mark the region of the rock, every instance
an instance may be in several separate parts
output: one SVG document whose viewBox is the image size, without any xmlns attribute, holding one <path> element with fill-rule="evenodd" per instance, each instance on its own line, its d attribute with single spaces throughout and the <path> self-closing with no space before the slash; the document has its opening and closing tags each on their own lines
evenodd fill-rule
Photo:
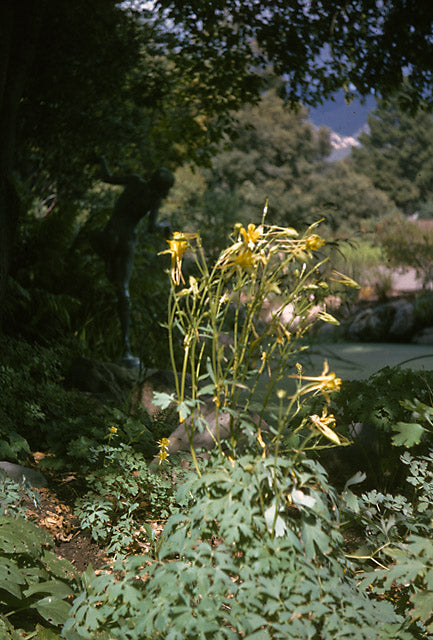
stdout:
<svg viewBox="0 0 433 640">
<path fill-rule="evenodd" d="M 120 402 L 124 401 L 126 396 L 137 381 L 138 373 L 135 369 L 124 367 L 114 363 L 109 363 L 82 357 L 77 357 L 72 361 L 68 372 L 66 376 L 66 385 L 73 388 L 102 397 L 107 400 L 113 399 Z"/>
<path fill-rule="evenodd" d="M 315 336 L 319 341 L 328 343 L 337 342 L 342 338 L 342 332 L 341 325 L 336 325 L 328 323 L 324 323 L 319 325 L 316 331 Z"/>
<path fill-rule="evenodd" d="M 387 341 L 409 339 L 415 327 L 415 312 L 414 305 L 410 302 L 403 300 L 398 300 L 365 309 L 357 313 L 354 318 L 349 324 L 347 332 L 349 339 L 353 340 L 368 341 Z"/>
<path fill-rule="evenodd" d="M 7 475 L 17 481 L 20 482 L 24 480 L 29 483 L 32 487 L 37 488 L 45 487 L 48 484 L 46 478 L 39 472 L 23 466 L 5 461 L 0 461 L 0 474 Z"/>
<path fill-rule="evenodd" d="M 379 305 L 378 307 L 366 309 L 358 313 L 350 324 L 348 331 L 349 338 L 353 340 L 368 341 L 378 341 L 386 339 L 387 335 L 387 330 L 390 323 L 390 315 L 393 315 L 390 309 L 385 305 Z"/>
<path fill-rule="evenodd" d="M 412 342 L 418 344 L 433 345 L 433 327 L 425 327 L 425 328 L 416 333 L 412 338 Z"/>
<path fill-rule="evenodd" d="M 130 399 L 130 407 L 132 412 L 136 413 L 140 405 L 145 408 L 151 417 L 155 416 L 162 409 L 153 403 L 153 396 L 154 392 L 166 393 L 170 394 L 175 392 L 176 387 L 175 383 L 174 372 L 167 370 L 155 370 L 149 370 L 143 382 L 136 385 L 132 391 Z M 188 374 L 186 381 L 186 387 L 187 393 L 190 393 L 191 385 L 191 379 Z"/>
<path fill-rule="evenodd" d="M 415 311 L 412 303 L 404 301 L 395 304 L 395 313 L 389 328 L 389 333 L 392 338 L 403 338 L 409 336 L 413 331 L 415 323 Z"/>
<path fill-rule="evenodd" d="M 160 407 L 153 403 L 153 392 L 162 392 L 170 394 L 175 392 L 175 381 L 173 371 L 153 370 L 142 383 L 136 386 L 131 395 L 131 410 L 136 412 L 141 404 L 152 417 L 160 411 Z M 201 399 L 204 403 L 201 408 L 201 417 L 207 423 L 209 430 L 204 427 L 201 431 L 196 427 L 193 438 L 193 443 L 196 450 L 202 449 L 208 451 L 214 448 L 217 428 L 216 421 L 216 408 L 212 396 L 202 396 Z M 169 437 L 169 445 L 167 451 L 171 455 L 181 452 L 190 452 L 190 445 L 186 429 L 191 425 L 191 416 L 184 423 L 178 424 Z M 230 434 L 230 413 L 220 411 L 218 419 L 219 434 L 220 440 L 225 440 Z M 186 397 L 191 394 L 191 379 L 188 375 L 186 387 Z M 173 409 L 173 414 L 176 421 L 178 420 L 176 402 L 169 406 Z M 158 460 L 156 457 L 149 467 L 154 468 L 158 466 Z M 251 418 L 258 424 L 259 416 L 255 415 Z M 262 420 L 263 431 L 269 427 Z"/>
<path fill-rule="evenodd" d="M 201 449 L 205 451 L 210 451 L 216 446 L 217 426 L 215 404 L 212 397 L 207 397 L 201 410 L 201 418 L 206 421 L 208 428 L 204 427 L 200 431 L 197 425 L 193 435 L 193 444 L 196 451 Z M 166 451 L 171 455 L 181 452 L 190 452 L 190 444 L 187 431 L 191 424 L 191 416 L 183 423 L 179 424 L 169 437 L 169 444 Z M 224 442 L 230 435 L 230 414 L 220 410 L 218 420 L 219 437 L 224 446 Z M 254 414 L 249 417 L 256 425 L 260 424 L 263 432 L 269 430 L 269 426 L 262 419 L 261 423 L 258 414 Z M 158 464 L 158 457 L 151 462 L 151 468 L 155 468 Z"/>
</svg>

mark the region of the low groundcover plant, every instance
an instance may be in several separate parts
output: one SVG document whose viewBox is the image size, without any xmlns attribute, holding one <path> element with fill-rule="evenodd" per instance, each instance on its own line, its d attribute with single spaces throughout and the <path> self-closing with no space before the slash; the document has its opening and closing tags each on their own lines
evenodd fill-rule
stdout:
<svg viewBox="0 0 433 640">
<path fill-rule="evenodd" d="M 150 566 L 147 557 L 137 556 L 119 560 L 114 567 L 114 575 L 89 576 L 86 591 L 75 600 L 73 615 L 63 630 L 67 638 L 93 638 L 96 631 L 105 631 L 110 638 L 181 640 L 185 638 L 249 638 L 253 639 L 282 638 L 348 638 L 407 638 L 402 629 L 404 620 L 395 614 L 391 602 L 370 600 L 364 591 L 359 590 L 351 565 L 342 554 L 342 535 L 339 529 L 335 496 L 320 465 L 303 457 L 279 458 L 245 455 L 232 462 L 217 452 L 202 469 L 202 475 L 181 488 L 181 493 L 193 496 L 188 512 L 172 516 L 166 525 L 157 557 Z"/>
</svg>

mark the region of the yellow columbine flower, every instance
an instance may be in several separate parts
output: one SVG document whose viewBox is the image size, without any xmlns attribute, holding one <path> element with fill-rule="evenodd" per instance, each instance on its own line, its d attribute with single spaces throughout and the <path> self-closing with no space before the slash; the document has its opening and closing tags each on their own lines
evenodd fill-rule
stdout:
<svg viewBox="0 0 433 640">
<path fill-rule="evenodd" d="M 199 294 L 199 289 L 198 282 L 196 278 L 192 276 L 189 277 L 190 290 L 193 295 L 196 296 Z"/>
<path fill-rule="evenodd" d="M 265 458 L 266 456 L 266 445 L 262 437 L 261 430 L 259 427 L 258 432 L 256 438 L 256 440 L 262 449 L 262 457 Z"/>
<path fill-rule="evenodd" d="M 233 264 L 237 265 L 243 269 L 247 270 L 254 265 L 254 255 L 250 249 L 247 249 L 240 252 L 233 257 Z"/>
<path fill-rule="evenodd" d="M 165 460 L 166 460 L 169 455 L 169 453 L 165 450 L 160 450 L 158 454 L 158 463 L 160 464 Z"/>
<path fill-rule="evenodd" d="M 247 271 L 253 267 L 257 259 L 256 257 L 249 248 L 245 248 L 243 244 L 237 243 L 222 255 L 220 262 L 220 267 L 225 267 L 236 266 Z"/>
<path fill-rule="evenodd" d="M 326 309 L 323 309 L 318 312 L 317 318 L 327 323 L 335 325 L 340 325 L 340 321 L 326 311 Z"/>
<path fill-rule="evenodd" d="M 170 442 L 168 438 L 162 438 L 162 439 L 158 441 L 159 449 L 158 458 L 159 464 L 166 459 L 169 455 L 168 450 L 167 451 Z"/>
<path fill-rule="evenodd" d="M 253 249 L 255 245 L 261 236 L 263 232 L 263 226 L 256 227 L 253 223 L 250 223 L 247 228 L 247 230 L 243 227 L 240 228 L 240 234 L 242 235 L 244 242 L 248 247 L 249 249 Z"/>
<path fill-rule="evenodd" d="M 109 430 L 111 434 L 117 434 L 118 429 L 116 428 L 118 427 L 111 426 Z"/>
<path fill-rule="evenodd" d="M 321 391 L 327 400 L 328 401 L 330 400 L 329 393 L 335 391 L 339 391 L 343 380 L 335 376 L 337 375 L 333 372 L 329 372 L 329 366 L 327 360 L 325 360 L 323 370 L 321 376 L 316 377 L 299 375 L 292 375 L 289 377 L 299 377 L 303 380 L 311 381 L 313 384 L 306 385 L 306 387 L 302 389 L 301 394 L 310 393 L 316 391 Z"/>
<path fill-rule="evenodd" d="M 193 233 L 174 232 L 172 238 L 167 241 L 169 245 L 169 249 L 161 252 L 158 255 L 166 254 L 167 253 L 171 255 L 171 277 L 174 284 L 179 285 L 181 281 L 185 283 L 182 273 L 182 260 L 184 254 L 188 248 L 188 241 L 197 235 Z"/>
<path fill-rule="evenodd" d="M 310 419 L 315 427 L 327 438 L 336 444 L 340 446 L 341 441 L 338 435 L 333 430 L 336 421 L 334 415 L 330 414 L 328 417 L 326 407 L 324 407 L 322 411 L 322 415 L 320 417 L 317 415 L 311 415 Z"/>
<path fill-rule="evenodd" d="M 305 249 L 308 251 L 315 251 L 321 248 L 325 244 L 325 240 L 318 235 L 316 234 L 312 234 L 305 239 Z"/>
</svg>

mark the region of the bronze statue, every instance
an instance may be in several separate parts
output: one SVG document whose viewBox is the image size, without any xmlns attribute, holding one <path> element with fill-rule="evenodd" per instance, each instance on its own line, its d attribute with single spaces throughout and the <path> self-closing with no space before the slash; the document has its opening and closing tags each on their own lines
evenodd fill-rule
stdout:
<svg viewBox="0 0 433 640">
<path fill-rule="evenodd" d="M 174 183 L 174 176 L 168 169 L 160 168 L 152 174 L 148 181 L 136 174 L 131 174 L 115 176 L 109 172 L 105 159 L 101 156 L 102 180 L 110 184 L 124 185 L 124 190 L 116 202 L 113 213 L 104 229 L 95 233 L 92 242 L 95 251 L 104 259 L 107 277 L 115 286 L 118 304 L 118 313 L 121 327 L 123 347 L 122 365 L 133 367 L 139 366 L 139 359 L 132 356 L 131 352 L 129 335 L 131 308 L 129 285 L 133 265 L 136 237 L 136 228 L 139 222 L 145 215 L 149 214 L 148 230 L 151 234 L 160 227 L 156 221 L 160 205 Z"/>
</svg>

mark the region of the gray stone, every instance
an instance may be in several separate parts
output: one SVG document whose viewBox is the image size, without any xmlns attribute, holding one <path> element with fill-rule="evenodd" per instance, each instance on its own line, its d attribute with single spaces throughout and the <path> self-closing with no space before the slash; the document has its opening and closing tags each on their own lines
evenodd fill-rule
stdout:
<svg viewBox="0 0 433 640">
<path fill-rule="evenodd" d="M 72 362 L 66 377 L 66 384 L 70 387 L 98 396 L 106 400 L 112 399 L 116 401 L 123 402 L 131 389 L 136 382 L 138 377 L 138 370 L 124 367 L 117 364 L 90 359 L 82 357 L 77 357 Z"/>
<path fill-rule="evenodd" d="M 419 344 L 433 345 L 433 327 L 426 327 L 414 335 L 412 342 Z"/>
<path fill-rule="evenodd" d="M 192 442 L 195 450 L 211 451 L 216 446 L 217 430 L 217 414 L 214 402 L 211 397 L 207 397 L 201 409 L 201 418 L 207 423 L 207 428 L 199 429 L 198 424 L 195 427 Z M 167 448 L 169 455 L 190 451 L 190 444 L 187 431 L 191 426 L 191 416 L 183 423 L 179 424 L 169 437 L 169 444 Z M 228 437 L 230 437 L 230 413 L 220 410 L 218 417 L 218 430 L 219 438 L 223 446 Z M 250 419 L 256 425 L 260 425 L 263 432 L 269 431 L 269 427 L 265 421 L 261 420 L 258 414 L 251 414 Z M 155 468 L 158 464 L 158 460 L 156 457 L 151 464 L 151 468 Z"/>
<path fill-rule="evenodd" d="M 413 304 L 409 302 L 401 301 L 400 303 L 395 305 L 395 312 L 389 330 L 390 337 L 402 338 L 411 334 L 414 328 L 415 322 L 415 312 Z"/>
<path fill-rule="evenodd" d="M 36 488 L 46 487 L 48 483 L 45 477 L 37 471 L 17 464 L 4 461 L 0 461 L 0 474 L 7 475 L 13 479 L 22 482 L 24 480 L 33 487 Z"/>
<path fill-rule="evenodd" d="M 175 392 L 175 382 L 174 373 L 169 370 L 158 370 L 154 369 L 148 371 L 144 381 L 136 385 L 133 389 L 130 398 L 130 406 L 132 413 L 136 413 L 140 405 L 144 407 L 151 417 L 154 417 L 157 413 L 161 411 L 161 408 L 153 403 L 153 392 L 166 393 L 170 394 Z M 186 392 L 190 394 L 191 382 L 191 378 L 188 373 L 186 380 Z M 176 406 L 174 402 L 172 406 Z"/>
<path fill-rule="evenodd" d="M 378 341 L 386 339 L 391 319 L 394 314 L 393 310 L 386 305 L 380 305 L 374 308 L 368 308 L 358 313 L 350 324 L 348 331 L 349 338 L 354 340 L 369 341 Z"/>
<path fill-rule="evenodd" d="M 409 339 L 414 329 L 416 319 L 414 305 L 410 302 L 403 300 L 397 300 L 371 307 L 358 312 L 350 323 L 347 332 L 349 338 L 353 340 L 368 341 L 383 341 Z"/>
</svg>

